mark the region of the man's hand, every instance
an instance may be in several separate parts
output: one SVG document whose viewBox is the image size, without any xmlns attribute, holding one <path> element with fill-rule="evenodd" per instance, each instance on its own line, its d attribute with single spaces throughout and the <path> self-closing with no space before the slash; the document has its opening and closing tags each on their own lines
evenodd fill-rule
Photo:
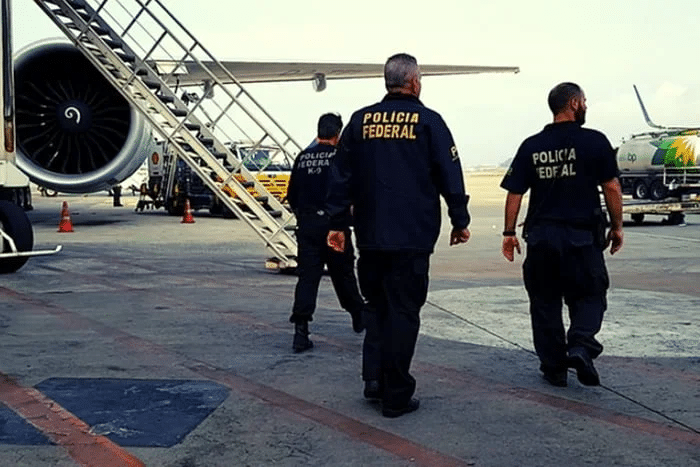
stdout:
<svg viewBox="0 0 700 467">
<path fill-rule="evenodd" d="M 342 231 L 336 231 L 330 230 L 327 236 L 327 246 L 337 252 L 341 253 L 345 251 L 345 233 Z"/>
<path fill-rule="evenodd" d="M 461 229 L 453 228 L 451 232 L 450 239 L 450 246 L 456 245 L 458 244 L 465 243 L 469 240 L 470 236 L 470 232 L 468 228 Z"/>
<path fill-rule="evenodd" d="M 610 251 L 611 255 L 613 255 L 622 248 L 623 243 L 624 239 L 624 235 L 622 229 L 610 229 L 607 236 L 606 248 L 611 244 Z"/>
<path fill-rule="evenodd" d="M 518 254 L 521 254 L 521 248 L 517 236 L 513 235 L 511 236 L 504 236 L 502 246 L 502 254 L 508 261 L 513 262 L 514 260 L 514 250 L 517 250 Z"/>
</svg>

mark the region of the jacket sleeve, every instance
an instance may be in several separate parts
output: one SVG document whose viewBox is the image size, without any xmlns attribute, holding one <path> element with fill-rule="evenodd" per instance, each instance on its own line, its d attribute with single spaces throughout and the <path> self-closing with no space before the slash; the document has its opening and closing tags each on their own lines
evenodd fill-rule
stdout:
<svg viewBox="0 0 700 467">
<path fill-rule="evenodd" d="M 351 196 L 352 167 L 351 160 L 351 144 L 352 132 L 349 124 L 341 136 L 337 151 L 331 162 L 325 210 L 329 217 L 331 230 L 343 230 L 348 228 L 351 223 L 350 207 L 352 203 Z"/>
<path fill-rule="evenodd" d="M 291 209 L 295 214 L 298 212 L 299 196 L 299 191 L 297 179 L 298 168 L 301 152 L 295 159 L 290 176 L 287 193 L 287 200 L 289 204 Z"/>
<path fill-rule="evenodd" d="M 470 221 L 470 217 L 467 207 L 469 198 L 465 191 L 464 177 L 457 149 L 450 131 L 440 116 L 436 116 L 436 121 L 431 132 L 431 149 L 432 161 L 436 175 L 436 181 L 439 189 L 447 204 L 449 217 L 454 228 L 461 229 L 468 227 Z"/>
</svg>

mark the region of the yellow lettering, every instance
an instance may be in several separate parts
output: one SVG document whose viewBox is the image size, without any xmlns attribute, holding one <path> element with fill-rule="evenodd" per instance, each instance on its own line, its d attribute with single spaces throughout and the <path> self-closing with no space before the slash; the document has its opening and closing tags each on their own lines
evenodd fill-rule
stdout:
<svg viewBox="0 0 700 467">
<path fill-rule="evenodd" d="M 367 123 L 371 118 L 372 114 L 368 112 L 369 113 L 365 113 L 363 117 L 363 124 Z"/>
<path fill-rule="evenodd" d="M 410 129 L 409 127 L 410 132 L 409 139 L 415 140 L 416 138 L 417 140 L 415 133 L 414 134 L 415 125 L 410 125 Z"/>
<path fill-rule="evenodd" d="M 391 138 L 396 139 L 400 136 L 399 135 L 400 125 L 396 124 L 397 125 L 393 125 L 392 128 Z"/>
<path fill-rule="evenodd" d="M 402 123 L 404 122 L 405 114 L 404 112 L 398 112 L 396 119 L 397 124 L 398 123 Z"/>
<path fill-rule="evenodd" d="M 404 139 L 408 139 L 409 137 L 409 132 L 408 125 L 403 125 L 401 129 L 401 131 L 400 138 Z"/>
<path fill-rule="evenodd" d="M 381 120 L 381 113 L 377 112 L 375 112 L 372 116 L 372 122 L 375 123 L 379 123 Z"/>
<path fill-rule="evenodd" d="M 392 129 L 393 125 L 389 124 L 385 124 L 384 127 L 384 137 L 387 138 L 391 138 Z"/>
<path fill-rule="evenodd" d="M 410 123 L 419 123 L 419 114 L 417 113 L 412 113 L 411 116 Z"/>
<path fill-rule="evenodd" d="M 363 125 L 362 128 L 363 139 L 367 139 L 368 135 L 368 130 L 369 126 L 367 125 Z M 365 114 L 365 118 L 367 115 L 369 114 Z"/>
</svg>

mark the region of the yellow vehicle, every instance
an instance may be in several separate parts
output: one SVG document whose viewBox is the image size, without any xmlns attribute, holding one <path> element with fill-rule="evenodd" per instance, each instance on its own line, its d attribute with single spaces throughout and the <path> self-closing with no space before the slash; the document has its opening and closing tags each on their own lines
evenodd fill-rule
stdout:
<svg viewBox="0 0 700 467">
<path fill-rule="evenodd" d="M 228 212 L 224 205 L 184 161 L 177 159 L 168 149 L 168 144 L 159 143 L 157 152 L 158 158 L 149 158 L 149 180 L 142 193 L 143 202 L 139 203 L 143 208 L 152 203 L 155 208 L 164 207 L 171 215 L 183 215 L 185 200 L 189 200 L 191 210 L 207 209 L 213 214 L 220 215 Z M 273 146 L 259 146 L 253 150 L 251 145 L 231 143 L 229 148 L 233 154 L 243 162 L 247 170 L 255 174 L 256 178 L 274 198 L 284 203 L 287 193 L 291 172 L 292 162 L 283 156 L 284 152 Z M 230 187 L 225 186 L 221 189 L 234 199 L 238 196 Z M 249 191 L 256 198 L 261 196 L 252 186 Z M 245 181 L 242 176 L 235 176 L 241 182 Z"/>
<path fill-rule="evenodd" d="M 285 202 L 291 173 L 292 162 L 285 159 L 275 157 L 280 151 L 274 147 L 270 146 L 263 146 L 259 147 L 254 150 L 251 147 L 242 145 L 232 146 L 233 152 L 239 156 L 248 170 L 256 174 L 256 177 L 269 193 L 282 202 Z M 252 187 L 249 190 L 254 197 L 259 195 Z M 232 197 L 236 197 L 235 193 L 229 189 L 225 189 Z M 237 176 L 237 179 L 243 183 L 244 179 L 242 176 Z"/>
</svg>

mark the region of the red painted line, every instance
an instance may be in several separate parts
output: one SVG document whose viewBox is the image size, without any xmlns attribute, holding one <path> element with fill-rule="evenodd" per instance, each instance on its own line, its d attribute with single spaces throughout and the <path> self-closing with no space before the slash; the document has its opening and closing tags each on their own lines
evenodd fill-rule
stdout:
<svg viewBox="0 0 700 467">
<path fill-rule="evenodd" d="M 488 382 L 463 370 L 456 370 L 436 365 L 425 365 L 417 364 L 416 369 L 422 373 L 429 374 L 450 384 L 458 385 L 458 387 L 481 392 L 486 392 L 495 396 L 515 398 L 579 414 L 601 422 L 605 422 L 651 435 L 685 443 L 696 446 L 700 446 L 700 435 L 695 432 L 638 417 L 626 415 L 609 409 L 597 407 L 593 405 L 539 392 L 529 389 Z"/>
<path fill-rule="evenodd" d="M 105 325 L 99 322 L 57 306 L 51 306 L 34 298 L 0 287 L 0 291 L 8 291 L 7 295 L 36 307 L 39 311 L 60 318 L 65 326 L 75 329 L 89 329 L 104 337 L 111 337 L 116 342 L 131 349 L 137 348 L 148 354 L 172 365 L 178 364 L 202 376 L 259 399 L 266 403 L 296 414 L 346 434 L 352 438 L 380 448 L 392 455 L 405 459 L 418 466 L 433 467 L 471 467 L 475 463 L 446 455 L 403 438 L 281 391 L 240 376 L 230 371 L 213 368 L 207 364 L 176 353 L 160 345 Z M 103 467 L 131 464 L 94 464 Z M 35 392 L 43 398 L 36 390 L 26 390 Z M 82 421 L 75 419 L 84 426 Z M 43 427 L 37 427 L 43 432 Z"/>
<path fill-rule="evenodd" d="M 292 412 L 348 435 L 354 439 L 374 446 L 404 459 L 411 461 L 413 465 L 418 465 L 430 467 L 474 466 L 474 463 L 444 454 L 383 430 L 379 429 L 336 412 L 301 399 L 281 391 L 255 382 L 226 370 L 219 369 L 200 363 L 186 365 L 191 370 L 205 377 L 225 385 L 232 389 L 258 398 L 273 406 Z"/>
<path fill-rule="evenodd" d="M 22 294 L 0 287 L 1 291 L 6 291 L 15 298 L 39 307 L 41 311 L 59 317 L 70 327 L 89 328 L 126 346 L 138 346 L 147 353 L 156 354 L 174 364 L 178 363 L 205 377 L 210 378 L 231 388 L 254 396 L 269 403 L 345 433 L 352 437 L 385 450 L 393 454 L 423 465 L 472 465 L 463 460 L 452 458 L 322 407 L 302 400 L 281 391 L 259 384 L 228 371 L 212 368 L 206 364 L 175 353 L 162 346 L 126 333 L 65 309 L 56 307 Z M 511 397 L 579 414 L 600 422 L 604 422 L 647 434 L 700 447 L 700 434 L 638 417 L 625 415 L 614 411 L 532 390 L 492 382 L 460 370 L 415 362 L 414 367 L 417 372 L 442 378 L 446 381 L 468 390 L 478 391 L 489 394 L 493 397 Z M 219 311 L 229 320 L 243 322 L 252 327 L 260 327 L 279 331 L 279 327 L 245 315 Z M 347 345 L 335 339 L 317 335 L 317 339 L 343 351 L 348 350 Z M 444 457 L 445 462 L 458 461 L 462 464 L 437 464 L 435 459 L 431 458 L 433 454 Z"/>
<path fill-rule="evenodd" d="M 54 443 L 64 448 L 72 458 L 82 466 L 89 467 L 145 467 L 144 463 L 105 437 L 92 434 L 89 426 L 59 405 L 35 389 L 22 387 L 4 374 L 0 373 L 0 401 L 43 433 Z"/>
</svg>

